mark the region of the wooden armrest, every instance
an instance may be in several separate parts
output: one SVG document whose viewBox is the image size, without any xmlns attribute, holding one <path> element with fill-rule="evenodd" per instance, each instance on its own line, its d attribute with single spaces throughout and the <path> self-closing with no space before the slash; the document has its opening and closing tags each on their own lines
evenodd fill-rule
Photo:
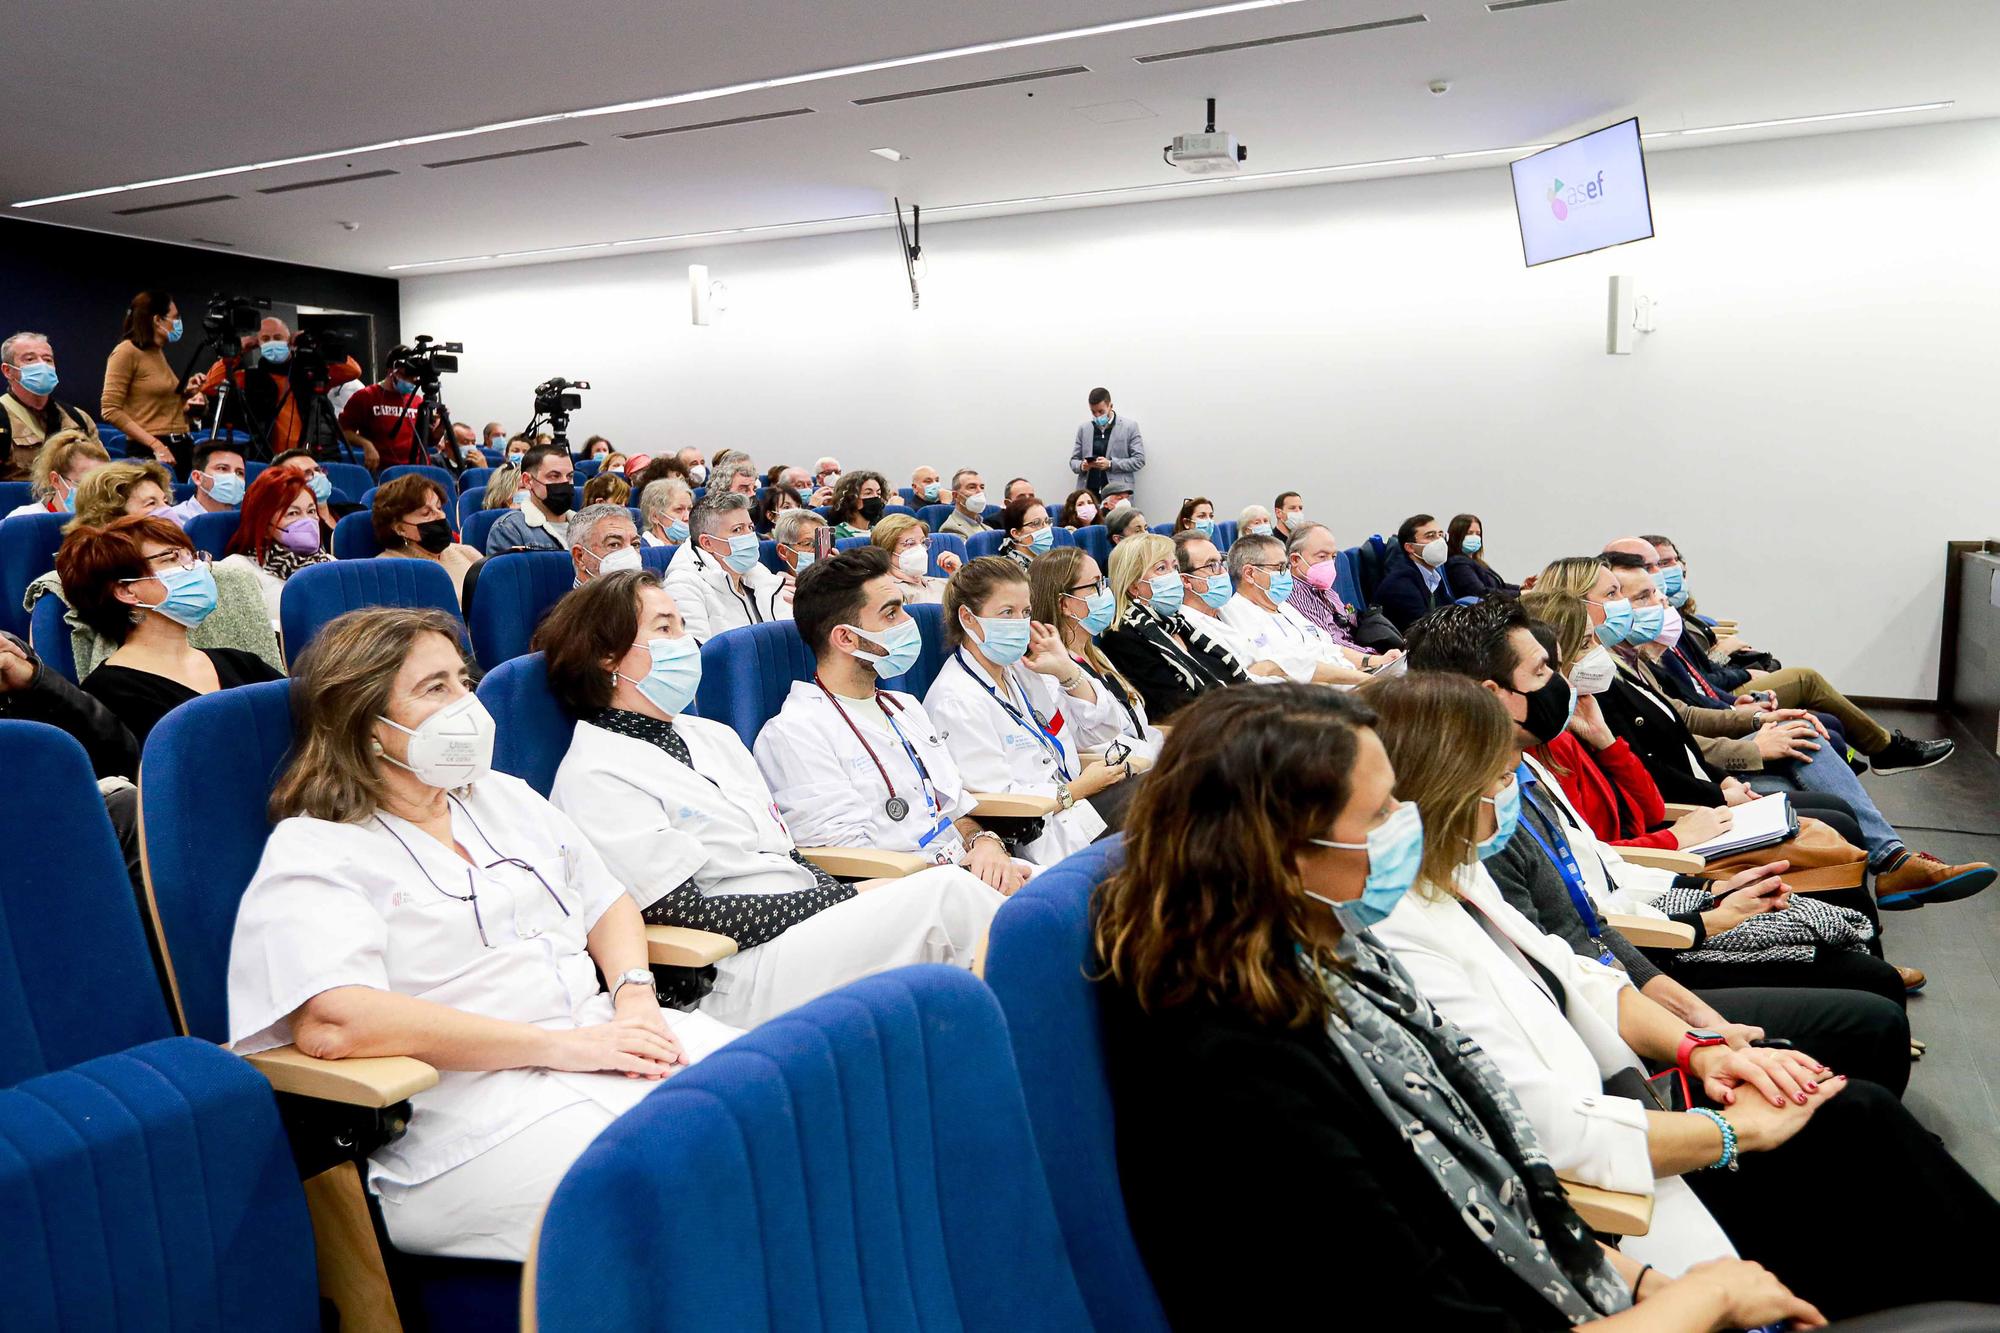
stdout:
<svg viewBox="0 0 2000 1333">
<path fill-rule="evenodd" d="M 1057 811 L 1057 800 L 1052 796 L 1019 795 L 1008 793 L 973 793 L 972 797 L 976 803 L 971 813 L 975 817 L 989 816 L 996 817 L 1029 818 L 1045 817 Z"/>
<path fill-rule="evenodd" d="M 721 934 L 684 927 L 650 925 L 645 928 L 650 963 L 658 965 L 698 968 L 711 965 L 738 952 L 738 947 L 735 941 Z"/>
<path fill-rule="evenodd" d="M 1679 873 L 1697 873 L 1706 865 L 1702 857 L 1688 852 L 1673 850 L 1640 848 L 1620 846 L 1616 848 L 1618 856 L 1629 864 L 1669 870 Z"/>
<path fill-rule="evenodd" d="M 1633 944 L 1642 948 L 1663 948 L 1686 949 L 1694 944 L 1694 929 L 1685 923 L 1639 915 L 1607 914 L 1605 920 Z"/>
<path fill-rule="evenodd" d="M 1669 802 L 1664 805 L 1665 817 L 1669 820 L 1676 820 L 1699 811 L 1702 807 L 1690 804 Z"/>
<path fill-rule="evenodd" d="M 304 1054 L 292 1044 L 243 1057 L 279 1091 L 354 1106 L 379 1109 L 392 1106 L 436 1085 L 439 1073 L 431 1066 L 411 1057 L 364 1057 L 327 1061 Z"/>
<path fill-rule="evenodd" d="M 1562 1179 L 1561 1184 L 1570 1205 L 1592 1231 L 1615 1235 L 1644 1235 L 1649 1232 L 1655 1197 L 1649 1194 L 1634 1194 L 1613 1191 Z"/>
<path fill-rule="evenodd" d="M 930 867 L 933 863 L 918 854 L 865 848 L 843 847 L 799 848 L 800 853 L 830 875 L 844 879 L 899 878 Z"/>
</svg>

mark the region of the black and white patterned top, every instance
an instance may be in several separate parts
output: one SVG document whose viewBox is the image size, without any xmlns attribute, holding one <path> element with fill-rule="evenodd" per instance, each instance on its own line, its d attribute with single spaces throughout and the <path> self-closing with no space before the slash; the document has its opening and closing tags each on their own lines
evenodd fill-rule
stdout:
<svg viewBox="0 0 2000 1333">
<path fill-rule="evenodd" d="M 787 893 L 765 894 L 702 895 L 693 877 L 653 902 L 641 914 L 648 924 L 677 926 L 715 932 L 735 941 L 740 952 L 776 938 L 788 928 L 856 895 L 854 887 L 840 883 L 791 848 L 790 858 L 810 871 L 816 883 L 811 887 Z M 588 719 L 595 726 L 654 745 L 696 772 L 688 747 L 671 722 L 622 709 L 607 709 Z"/>
</svg>

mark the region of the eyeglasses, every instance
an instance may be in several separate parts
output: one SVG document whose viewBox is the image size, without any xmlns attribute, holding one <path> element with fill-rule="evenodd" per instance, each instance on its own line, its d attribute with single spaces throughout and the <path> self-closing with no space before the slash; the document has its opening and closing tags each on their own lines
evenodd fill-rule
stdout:
<svg viewBox="0 0 2000 1333">
<path fill-rule="evenodd" d="M 1028 531 L 1038 531 L 1051 526 L 1051 521 L 1045 517 L 1036 521 L 1024 522 L 1019 530 Z"/>
<path fill-rule="evenodd" d="M 1283 563 L 1277 564 L 1250 564 L 1245 566 L 1246 568 L 1259 570 L 1269 573 L 1283 571 L 1287 566 Z"/>
<path fill-rule="evenodd" d="M 1068 589 L 1069 595 L 1082 597 L 1094 593 L 1101 593 L 1109 590 L 1110 586 L 1107 579 L 1101 577 L 1094 582 L 1073 585 Z"/>
<path fill-rule="evenodd" d="M 176 548 L 146 558 L 145 564 L 156 573 L 116 580 L 119 584 L 146 581 L 161 572 L 177 568 L 187 569 L 211 564 L 208 553 L 192 552 Z"/>
<path fill-rule="evenodd" d="M 1226 568 L 1226 562 L 1219 557 L 1201 565 L 1192 567 L 1188 572 L 1197 575 L 1210 575 L 1221 572 Z M 1266 568 L 1263 566 L 1255 566 L 1259 568 Z"/>
</svg>

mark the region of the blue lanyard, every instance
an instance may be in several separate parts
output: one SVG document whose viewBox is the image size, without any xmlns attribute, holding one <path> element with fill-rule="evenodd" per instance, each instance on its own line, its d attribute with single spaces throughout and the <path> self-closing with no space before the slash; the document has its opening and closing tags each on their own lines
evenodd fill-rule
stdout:
<svg viewBox="0 0 2000 1333">
<path fill-rule="evenodd" d="M 913 746 L 902 732 L 894 714 L 886 706 L 883 710 L 885 717 L 920 779 L 920 789 L 926 805 L 926 816 L 932 822 L 929 831 L 918 839 L 918 846 L 926 848 L 950 826 L 950 820 L 941 814 L 939 805 L 933 794 L 933 787 L 926 768 Z"/>
<path fill-rule="evenodd" d="M 958 665 L 988 693 L 993 699 L 1022 729 L 1027 731 L 1051 753 L 1061 778 L 1065 782 L 1071 781 L 1071 775 L 1063 755 L 1061 743 L 1041 722 L 1023 695 L 1023 704 L 1028 708 L 1028 717 L 1033 719 L 1032 725 L 973 668 L 965 661 L 961 650 L 954 655 Z"/>
<path fill-rule="evenodd" d="M 1586 891 L 1584 878 L 1570 846 L 1557 824 L 1550 822 L 1548 832 L 1553 844 L 1536 827 L 1537 820 L 1547 818 L 1538 806 L 1528 799 L 1529 791 L 1538 782 L 1524 764 L 1516 777 L 1524 789 L 1521 825 L 1558 869 L 1575 910 L 1585 926 L 1592 943 L 1597 947 L 1601 961 L 1611 966 L 1616 961 L 1602 939 L 1602 922 Z M 1537 819 L 1528 818 L 1531 812 Z"/>
</svg>

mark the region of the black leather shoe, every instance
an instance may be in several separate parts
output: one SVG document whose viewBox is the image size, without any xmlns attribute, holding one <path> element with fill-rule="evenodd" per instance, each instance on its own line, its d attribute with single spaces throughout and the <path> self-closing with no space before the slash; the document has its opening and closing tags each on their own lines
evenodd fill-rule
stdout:
<svg viewBox="0 0 2000 1333">
<path fill-rule="evenodd" d="M 1955 751 L 1955 742 L 1949 739 L 1915 740 L 1896 730 L 1888 747 L 1871 757 L 1871 768 L 1875 773 L 1884 775 L 1921 770 L 1943 762 Z"/>
</svg>

